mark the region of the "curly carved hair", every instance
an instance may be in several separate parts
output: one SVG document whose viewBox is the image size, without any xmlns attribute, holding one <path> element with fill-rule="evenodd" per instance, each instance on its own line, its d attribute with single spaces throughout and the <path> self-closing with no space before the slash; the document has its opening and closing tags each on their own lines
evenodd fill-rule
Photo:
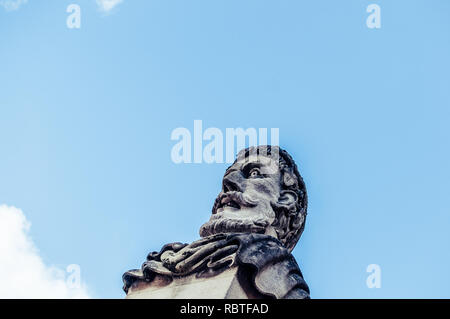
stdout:
<svg viewBox="0 0 450 319">
<path fill-rule="evenodd" d="M 280 203 L 272 203 L 272 207 L 276 215 L 276 219 L 272 225 L 277 232 L 278 238 L 289 251 L 292 251 L 299 239 L 304 229 L 306 220 L 308 201 L 306 187 L 302 177 L 299 172 L 297 166 L 291 156 L 284 150 L 277 146 L 266 145 L 262 146 L 254 146 L 241 150 L 237 156 L 236 161 L 243 158 L 247 158 L 251 155 L 267 156 L 278 160 L 281 175 L 280 180 L 282 190 L 289 190 L 295 193 L 297 197 L 297 201 L 291 205 L 287 205 Z"/>
</svg>

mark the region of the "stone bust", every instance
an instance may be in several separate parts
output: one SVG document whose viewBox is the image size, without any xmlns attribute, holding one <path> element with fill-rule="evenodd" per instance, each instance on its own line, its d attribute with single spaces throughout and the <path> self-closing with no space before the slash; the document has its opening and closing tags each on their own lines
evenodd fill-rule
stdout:
<svg viewBox="0 0 450 319">
<path fill-rule="evenodd" d="M 174 243 L 165 245 L 159 252 L 150 253 L 140 269 L 127 271 L 123 276 L 124 288 L 128 298 L 291 298 L 302 299 L 309 298 L 309 289 L 295 260 L 291 253 L 303 231 L 307 212 L 307 196 L 305 184 L 292 157 L 284 150 L 276 146 L 259 146 L 245 149 L 239 152 L 234 163 L 227 169 L 223 178 L 222 188 L 214 203 L 210 220 L 201 226 L 200 233 L 201 239 L 190 244 Z"/>
</svg>

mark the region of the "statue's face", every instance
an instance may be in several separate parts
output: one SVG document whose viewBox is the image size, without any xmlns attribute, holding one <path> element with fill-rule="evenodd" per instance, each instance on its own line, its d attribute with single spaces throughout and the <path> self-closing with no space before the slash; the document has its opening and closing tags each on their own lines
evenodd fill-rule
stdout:
<svg viewBox="0 0 450 319">
<path fill-rule="evenodd" d="M 218 233 L 241 232 L 253 232 L 264 233 L 276 237 L 276 233 L 271 226 L 276 217 L 272 207 L 271 203 L 277 203 L 280 196 L 281 189 L 280 180 L 280 173 L 278 161 L 272 158 L 265 156 L 250 155 L 235 162 L 226 172 L 224 176 L 222 189 L 215 202 L 211 219 L 200 228 L 200 236 L 206 236 Z"/>
</svg>

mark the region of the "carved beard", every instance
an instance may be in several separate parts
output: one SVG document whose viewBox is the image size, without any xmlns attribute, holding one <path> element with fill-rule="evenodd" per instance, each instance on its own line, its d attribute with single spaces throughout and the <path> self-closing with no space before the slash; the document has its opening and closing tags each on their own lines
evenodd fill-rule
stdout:
<svg viewBox="0 0 450 319">
<path fill-rule="evenodd" d="M 222 200 L 232 199 L 236 203 L 242 208 L 247 207 L 254 207 L 257 205 L 257 201 L 246 194 L 240 192 L 232 191 L 233 192 L 221 193 L 216 199 L 213 208 L 213 214 L 208 222 L 202 225 L 200 229 L 200 237 L 206 237 L 214 234 L 223 233 L 264 233 L 266 229 L 270 224 L 272 220 L 269 216 L 264 216 L 252 218 L 241 218 L 241 219 L 226 217 L 220 214 L 217 214 L 217 210 L 221 205 Z"/>
<path fill-rule="evenodd" d="M 200 237 L 206 237 L 214 234 L 223 233 L 264 233 L 266 229 L 270 224 L 270 220 L 268 217 L 264 218 L 264 217 L 256 219 L 236 219 L 225 217 L 217 217 L 213 215 L 210 220 L 201 226 L 200 231 Z"/>
</svg>

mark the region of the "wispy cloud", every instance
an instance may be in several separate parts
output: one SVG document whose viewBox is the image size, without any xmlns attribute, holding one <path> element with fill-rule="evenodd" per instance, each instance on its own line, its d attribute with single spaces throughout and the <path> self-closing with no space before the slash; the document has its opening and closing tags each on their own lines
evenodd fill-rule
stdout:
<svg viewBox="0 0 450 319">
<path fill-rule="evenodd" d="M 109 12 L 124 0 L 96 0 L 97 3 L 101 11 L 106 13 Z"/>
<path fill-rule="evenodd" d="M 81 285 L 77 288 L 71 287 L 64 277 L 65 271 L 58 268 L 45 265 L 35 245 L 29 235 L 30 224 L 21 210 L 14 207 L 5 206 L 0 204 L 0 298 L 53 298 L 57 299 L 74 298 L 88 298 L 89 295 L 85 287 Z"/>
<path fill-rule="evenodd" d="M 25 4 L 29 1 L 27 0 L 0 0 L 0 6 L 4 7 L 5 10 L 9 11 L 13 11 L 19 9 L 21 5 Z"/>
</svg>

